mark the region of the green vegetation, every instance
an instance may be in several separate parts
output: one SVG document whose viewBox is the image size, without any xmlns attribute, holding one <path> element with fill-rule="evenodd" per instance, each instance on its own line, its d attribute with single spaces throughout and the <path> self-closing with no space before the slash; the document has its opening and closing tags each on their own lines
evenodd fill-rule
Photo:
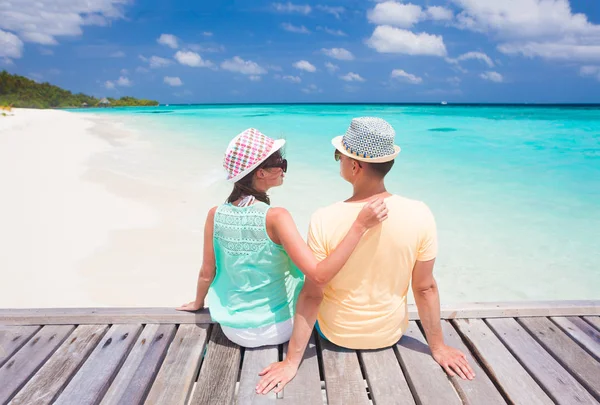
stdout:
<svg viewBox="0 0 600 405">
<path fill-rule="evenodd" d="M 22 76 L 10 74 L 5 70 L 0 73 L 0 105 L 11 106 L 17 108 L 56 108 L 79 107 L 86 105 L 90 107 L 101 106 L 155 106 L 159 103 L 153 100 L 139 99 L 125 96 L 118 99 L 109 98 L 107 99 L 110 104 L 100 103 L 100 99 L 80 93 L 74 94 L 57 86 L 52 85 L 48 83 L 38 83 L 32 80 Z"/>
</svg>

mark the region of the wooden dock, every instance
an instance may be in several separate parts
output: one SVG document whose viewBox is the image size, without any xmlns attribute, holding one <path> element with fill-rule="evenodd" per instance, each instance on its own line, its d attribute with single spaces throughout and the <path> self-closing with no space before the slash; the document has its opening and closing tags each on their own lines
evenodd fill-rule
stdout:
<svg viewBox="0 0 600 405">
<path fill-rule="evenodd" d="M 0 309 L 0 404 L 167 404 L 293 404 L 306 405 L 319 404 L 382 405 L 405 404 L 598 404 L 600 400 L 600 301 L 569 301 L 480 304 L 470 304 L 442 309 L 444 335 L 447 343 L 465 352 L 476 374 L 474 381 L 449 378 L 432 358 L 413 307 L 408 331 L 395 346 L 387 349 L 358 351 L 342 349 L 316 336 L 312 338 L 297 376 L 280 395 L 259 396 L 254 393 L 261 369 L 285 355 L 286 346 L 244 349 L 228 341 L 206 312 L 188 313 L 154 308 L 56 309 Z"/>
</svg>

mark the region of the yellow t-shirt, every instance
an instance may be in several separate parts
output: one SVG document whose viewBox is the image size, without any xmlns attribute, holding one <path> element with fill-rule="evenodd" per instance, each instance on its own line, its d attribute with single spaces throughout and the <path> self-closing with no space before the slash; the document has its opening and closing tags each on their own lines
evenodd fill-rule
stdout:
<svg viewBox="0 0 600 405">
<path fill-rule="evenodd" d="M 394 195 L 385 199 L 389 212 L 388 219 L 383 223 L 367 231 L 343 268 L 325 287 L 323 301 L 319 310 L 318 321 L 322 333 L 333 343 L 350 349 L 371 349 L 389 347 L 398 341 L 408 326 L 407 295 L 415 262 L 433 260 L 437 254 L 437 237 L 435 221 L 431 212 L 424 203 Z M 322 260 L 333 251 L 345 236 L 365 203 L 350 203 L 340 202 L 316 211 L 310 220 L 308 244 L 318 260 Z"/>
</svg>

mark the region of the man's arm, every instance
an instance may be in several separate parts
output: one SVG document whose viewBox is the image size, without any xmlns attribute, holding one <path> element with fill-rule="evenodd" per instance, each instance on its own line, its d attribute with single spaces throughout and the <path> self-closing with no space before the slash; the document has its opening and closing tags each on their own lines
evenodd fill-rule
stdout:
<svg viewBox="0 0 600 405">
<path fill-rule="evenodd" d="M 437 284 L 433 276 L 433 270 L 435 259 L 426 261 L 417 261 L 413 269 L 412 286 L 413 292 L 419 315 L 433 357 L 445 370 L 451 376 L 457 374 L 463 379 L 473 379 L 475 376 L 466 359 L 466 356 L 460 351 L 444 344 L 443 335 L 440 318 L 440 302 Z"/>
<path fill-rule="evenodd" d="M 260 394 L 265 394 L 269 392 L 274 388 L 276 393 L 280 392 L 288 382 L 292 380 L 296 374 L 301 362 L 315 323 L 316 322 L 318 310 L 323 298 L 323 289 L 318 285 L 306 278 L 305 284 L 299 295 L 297 304 L 292 336 L 289 342 L 286 358 L 281 362 L 271 364 L 259 374 L 262 378 L 256 388 L 256 392 Z"/>
</svg>

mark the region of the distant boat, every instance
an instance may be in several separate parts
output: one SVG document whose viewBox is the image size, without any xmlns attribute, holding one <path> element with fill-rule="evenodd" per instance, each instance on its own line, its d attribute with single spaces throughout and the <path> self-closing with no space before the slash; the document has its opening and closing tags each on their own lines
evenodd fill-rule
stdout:
<svg viewBox="0 0 600 405">
<path fill-rule="evenodd" d="M 441 104 L 443 105 L 447 105 L 447 102 L 446 101 L 442 101 Z"/>
</svg>

